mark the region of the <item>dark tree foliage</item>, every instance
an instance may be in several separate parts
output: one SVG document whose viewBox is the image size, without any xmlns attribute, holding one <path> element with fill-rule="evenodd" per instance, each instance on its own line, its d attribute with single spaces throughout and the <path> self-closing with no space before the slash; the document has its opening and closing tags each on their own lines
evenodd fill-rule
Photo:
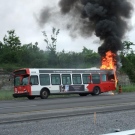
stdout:
<svg viewBox="0 0 135 135">
<path fill-rule="evenodd" d="M 0 44 L 1 50 L 0 57 L 0 59 L 1 57 L 0 62 L 5 63 L 15 63 L 19 62 L 19 58 L 18 57 L 21 46 L 21 41 L 20 43 L 19 36 L 18 38 L 15 34 L 15 32 L 16 31 L 12 30 L 7 32 L 8 34 L 9 35 L 5 35 L 3 39 L 3 44 L 1 41 Z"/>
<path fill-rule="evenodd" d="M 132 81 L 130 82 L 135 82 L 135 54 L 133 48 L 130 46 L 134 45 L 132 42 L 128 41 L 124 41 L 123 44 L 124 48 L 123 51 L 120 52 L 121 60 L 122 64 L 121 71 L 125 73 L 130 77 L 128 78 Z"/>
</svg>

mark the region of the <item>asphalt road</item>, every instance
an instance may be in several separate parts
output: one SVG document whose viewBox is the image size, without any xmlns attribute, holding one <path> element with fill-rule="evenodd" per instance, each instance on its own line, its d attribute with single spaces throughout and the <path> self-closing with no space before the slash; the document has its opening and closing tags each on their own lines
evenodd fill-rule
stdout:
<svg viewBox="0 0 135 135">
<path fill-rule="evenodd" d="M 119 130 L 130 130 L 134 128 L 135 122 L 135 93 L 128 93 L 124 94 L 117 94 L 113 95 L 109 94 L 102 94 L 98 96 L 91 96 L 83 97 L 75 96 L 63 98 L 50 98 L 46 100 L 42 100 L 39 98 L 34 100 L 30 100 L 26 99 L 20 100 L 19 99 L 12 101 L 0 101 L 0 135 L 18 135 L 16 134 L 23 135 L 64 135 L 98 135 L 113 132 L 118 129 Z"/>
<path fill-rule="evenodd" d="M 90 95 L 85 97 L 75 96 L 63 98 L 54 98 L 44 99 L 44 100 L 39 98 L 34 100 L 23 99 L 23 100 L 5 101 L 0 101 L 0 123 L 6 122 L 27 121 L 44 119 L 48 119 L 62 117 L 72 116 L 83 115 L 92 114 L 96 112 L 101 113 L 125 110 L 130 110 L 135 109 L 135 93 L 127 93 L 125 94 L 114 94 L 116 95 L 108 94 L 102 94 L 98 96 L 92 96 Z"/>
</svg>

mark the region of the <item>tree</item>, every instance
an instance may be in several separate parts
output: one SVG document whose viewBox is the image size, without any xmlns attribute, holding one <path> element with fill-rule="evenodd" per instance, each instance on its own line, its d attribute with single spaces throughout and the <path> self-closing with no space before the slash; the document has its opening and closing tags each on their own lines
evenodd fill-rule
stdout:
<svg viewBox="0 0 135 135">
<path fill-rule="evenodd" d="M 45 41 L 47 45 L 46 49 L 48 50 L 46 51 L 56 52 L 56 48 L 57 38 L 58 35 L 60 30 L 53 27 L 52 30 L 51 41 L 49 40 L 47 35 L 45 31 L 42 32 L 45 37 L 44 41 Z"/>
<path fill-rule="evenodd" d="M 133 45 L 135 45 L 133 42 L 128 41 L 124 41 L 123 44 L 124 47 L 123 50 L 119 53 L 124 56 L 130 53 L 131 52 L 133 52 L 133 49 L 130 47 Z"/>
<path fill-rule="evenodd" d="M 3 51 L 2 52 L 2 57 L 1 61 L 4 63 L 17 63 L 19 60 L 20 56 L 19 56 L 21 48 L 21 43 L 19 37 L 18 38 L 15 34 L 15 30 L 9 30 L 11 31 L 7 31 L 8 35 L 5 35 L 3 39 L 3 43 L 4 42 L 2 46 L 1 46 Z"/>
<path fill-rule="evenodd" d="M 122 66 L 121 70 L 125 72 L 129 77 L 132 82 L 135 82 L 135 69 L 134 71 L 135 67 L 135 55 L 133 49 L 132 50 L 131 45 L 135 45 L 135 44 L 131 43 L 133 42 L 128 41 L 124 41 L 123 44 L 124 48 L 123 49 L 120 53 L 121 60 L 122 64 Z"/>
<path fill-rule="evenodd" d="M 47 65 L 47 59 L 46 59 L 44 51 L 40 50 L 37 45 L 38 45 L 37 41 L 35 44 L 31 44 L 33 43 L 23 45 L 21 51 L 22 49 L 21 56 L 22 56 L 20 61 L 20 65 L 21 64 L 24 66 L 35 68 L 38 68 L 45 67 L 43 68 L 47 67 L 48 63 Z"/>
<path fill-rule="evenodd" d="M 93 51 L 93 50 L 88 49 L 85 47 L 84 46 L 82 52 L 84 59 L 85 63 L 87 63 L 87 67 L 98 66 L 99 66 L 100 62 L 98 61 L 100 61 L 100 57 L 98 53 L 94 52 Z"/>
<path fill-rule="evenodd" d="M 47 45 L 46 49 L 47 49 L 46 53 L 48 56 L 48 62 L 51 68 L 52 67 L 57 67 L 58 63 L 58 57 L 57 59 L 56 49 L 57 37 L 59 33 L 60 30 L 55 28 L 52 28 L 51 42 L 50 40 L 49 40 L 47 35 L 45 31 L 42 32 L 45 38 L 44 41 L 45 41 Z"/>
<path fill-rule="evenodd" d="M 11 31 L 7 31 L 8 35 L 9 36 L 5 35 L 5 37 L 3 39 L 5 45 L 10 47 L 10 49 L 14 49 L 20 47 L 21 43 L 19 39 L 20 38 L 15 35 L 15 30 L 9 30 Z"/>
</svg>

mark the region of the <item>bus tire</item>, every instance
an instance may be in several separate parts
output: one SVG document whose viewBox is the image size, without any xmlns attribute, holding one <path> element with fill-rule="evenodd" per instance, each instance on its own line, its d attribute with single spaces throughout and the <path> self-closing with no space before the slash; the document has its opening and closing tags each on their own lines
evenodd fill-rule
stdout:
<svg viewBox="0 0 135 135">
<path fill-rule="evenodd" d="M 96 86 L 96 87 L 93 88 L 93 92 L 90 94 L 93 96 L 98 95 L 102 92 L 100 92 L 100 88 Z"/>
<path fill-rule="evenodd" d="M 83 93 L 79 93 L 80 96 L 87 96 L 89 94 Z"/>
<path fill-rule="evenodd" d="M 27 97 L 30 101 L 31 100 L 35 99 L 35 96 L 29 96 Z"/>
<path fill-rule="evenodd" d="M 41 89 L 40 95 L 41 99 L 47 99 L 49 95 L 49 91 L 47 89 L 43 89 L 42 91 Z"/>
</svg>

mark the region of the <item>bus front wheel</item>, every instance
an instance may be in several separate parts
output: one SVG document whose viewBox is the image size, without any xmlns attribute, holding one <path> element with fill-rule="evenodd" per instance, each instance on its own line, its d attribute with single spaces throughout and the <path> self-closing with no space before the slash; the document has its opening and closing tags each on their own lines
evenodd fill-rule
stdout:
<svg viewBox="0 0 135 135">
<path fill-rule="evenodd" d="M 41 90 L 40 95 L 41 99 L 47 99 L 49 95 L 49 91 L 47 90 Z"/>
<path fill-rule="evenodd" d="M 99 95 L 100 93 L 100 88 L 98 87 L 94 87 L 93 92 L 90 94 L 94 96 L 96 95 Z"/>
</svg>

